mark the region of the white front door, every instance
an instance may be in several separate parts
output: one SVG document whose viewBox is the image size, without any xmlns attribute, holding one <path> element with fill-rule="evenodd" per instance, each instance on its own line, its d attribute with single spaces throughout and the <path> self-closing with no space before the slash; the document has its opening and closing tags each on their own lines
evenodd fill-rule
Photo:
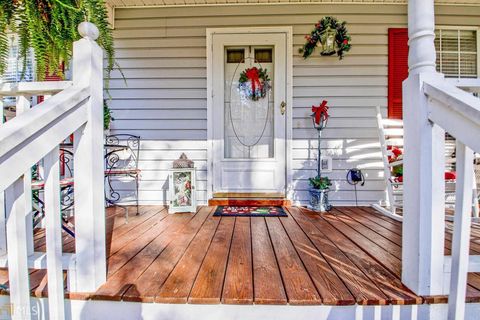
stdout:
<svg viewBox="0 0 480 320">
<path fill-rule="evenodd" d="M 212 181 L 214 193 L 285 193 L 286 187 L 286 113 L 287 65 L 286 49 L 287 35 L 283 33 L 214 34 L 212 36 L 212 95 L 213 121 L 212 125 L 213 151 Z M 270 87 L 264 97 L 253 100 L 238 86 L 241 73 L 252 67 L 266 69 L 270 80 Z"/>
</svg>

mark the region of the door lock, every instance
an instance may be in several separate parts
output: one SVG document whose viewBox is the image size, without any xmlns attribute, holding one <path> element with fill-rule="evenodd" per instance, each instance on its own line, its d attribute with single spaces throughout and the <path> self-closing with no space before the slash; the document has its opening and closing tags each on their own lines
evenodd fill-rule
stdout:
<svg viewBox="0 0 480 320">
<path fill-rule="evenodd" d="M 284 115 L 286 111 L 286 102 L 284 101 L 282 101 L 280 105 L 280 109 L 281 115 Z"/>
</svg>

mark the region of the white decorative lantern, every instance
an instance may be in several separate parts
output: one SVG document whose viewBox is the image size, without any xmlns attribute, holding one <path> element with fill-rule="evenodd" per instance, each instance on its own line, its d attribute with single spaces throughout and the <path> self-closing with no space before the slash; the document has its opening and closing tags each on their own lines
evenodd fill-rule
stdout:
<svg viewBox="0 0 480 320">
<path fill-rule="evenodd" d="M 196 198 L 195 185 L 196 181 L 195 177 L 196 175 L 193 161 L 188 159 L 185 154 L 182 154 L 180 158 L 174 161 L 173 166 L 169 174 L 169 190 L 170 198 L 169 213 L 186 212 L 196 212 Z"/>
</svg>

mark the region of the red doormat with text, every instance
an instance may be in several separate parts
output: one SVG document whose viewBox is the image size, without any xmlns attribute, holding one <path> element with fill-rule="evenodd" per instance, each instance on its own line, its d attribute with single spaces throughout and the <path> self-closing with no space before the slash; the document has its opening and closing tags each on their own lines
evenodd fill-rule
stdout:
<svg viewBox="0 0 480 320">
<path fill-rule="evenodd" d="M 282 207 L 278 206 L 218 206 L 213 216 L 237 216 L 260 217 L 284 217 L 289 216 L 285 212 Z"/>
</svg>

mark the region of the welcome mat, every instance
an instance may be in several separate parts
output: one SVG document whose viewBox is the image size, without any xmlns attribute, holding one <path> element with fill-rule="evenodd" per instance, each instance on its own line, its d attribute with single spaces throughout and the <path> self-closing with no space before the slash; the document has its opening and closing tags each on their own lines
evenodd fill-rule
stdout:
<svg viewBox="0 0 480 320">
<path fill-rule="evenodd" d="M 218 206 L 213 216 L 237 216 L 260 217 L 284 217 L 289 216 L 285 212 L 282 207 L 278 206 Z"/>
</svg>

